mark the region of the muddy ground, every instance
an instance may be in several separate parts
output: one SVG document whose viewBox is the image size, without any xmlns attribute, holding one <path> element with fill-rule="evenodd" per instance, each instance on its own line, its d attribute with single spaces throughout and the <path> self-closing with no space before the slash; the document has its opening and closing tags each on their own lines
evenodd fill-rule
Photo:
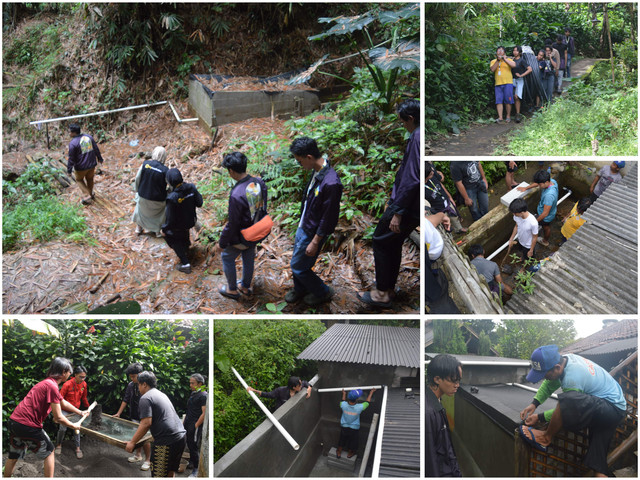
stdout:
<svg viewBox="0 0 640 480">
<path fill-rule="evenodd" d="M 454 135 L 428 140 L 426 144 L 426 155 L 457 156 L 479 155 L 486 156 L 493 155 L 497 147 L 507 145 L 509 140 L 507 134 L 516 129 L 526 128 L 527 118 L 531 117 L 531 113 L 527 111 L 520 111 L 524 117 L 522 122 L 518 124 L 513 120 L 509 123 L 498 124 L 493 122 L 486 124 L 475 123 L 458 135 Z M 597 59 L 585 58 L 572 63 L 571 67 L 573 78 L 579 78 L 589 71 L 590 67 L 596 63 Z M 562 81 L 564 90 L 569 86 L 570 82 Z M 491 115 L 497 119 L 497 113 L 494 108 Z M 512 108 L 512 117 L 515 117 L 515 104 Z"/>
<path fill-rule="evenodd" d="M 81 436 L 81 448 L 84 455 L 82 459 L 77 459 L 75 453 L 75 447 L 69 433 L 63 443 L 62 453 L 55 456 L 55 465 L 54 476 L 63 478 L 80 477 L 90 478 L 97 477 L 126 477 L 130 478 L 145 477 L 151 477 L 151 472 L 140 470 L 141 463 L 130 463 L 126 460 L 132 455 L 125 450 L 91 437 Z M 29 451 L 24 460 L 19 460 L 13 472 L 13 477 L 44 477 L 43 461 Z M 182 473 L 177 473 L 176 477 L 187 477 L 192 471 L 187 470 Z M 6 452 L 3 456 L 3 465 L 8 456 Z M 186 465 L 187 459 L 183 458 L 182 463 Z"/>
<path fill-rule="evenodd" d="M 231 147 L 272 132 L 284 137 L 284 121 L 276 118 L 254 119 L 223 126 L 214 145 L 210 150 L 211 138 L 196 122 L 178 124 L 167 106 L 149 109 L 127 133 L 99 145 L 105 161 L 96 177 L 96 202 L 83 209 L 94 245 L 72 243 L 58 240 L 42 244 L 32 242 L 24 249 L 3 253 L 3 314 L 60 313 L 72 303 L 91 309 L 105 304 L 110 300 L 135 300 L 140 303 L 143 313 L 167 314 L 188 313 L 230 314 L 239 313 L 265 313 L 268 302 L 278 304 L 284 313 L 377 313 L 356 299 L 356 291 L 371 288 L 374 282 L 374 264 L 370 244 L 357 239 L 367 226 L 376 222 L 374 218 L 359 219 L 357 224 L 339 224 L 336 234 L 338 249 L 323 251 L 314 270 L 337 291 L 331 302 L 312 310 L 302 303 L 284 306 L 284 296 L 293 284 L 289 266 L 292 250 L 292 238 L 276 226 L 268 240 L 257 251 L 254 280 L 254 295 L 243 297 L 238 301 L 222 297 L 217 291 L 225 282 L 220 259 L 198 234 L 192 229 L 191 261 L 193 272 L 189 275 L 177 271 L 178 259 L 163 239 L 150 235 L 136 236 L 131 219 L 135 204 L 132 184 L 142 160 L 135 156 L 141 152 L 150 153 L 156 145 L 163 145 L 168 152 L 167 165 L 181 170 L 186 181 L 201 184 L 213 175 L 227 175 L 219 169 L 223 152 L 228 152 Z M 407 240 L 404 247 L 403 265 L 397 285 L 398 294 L 390 313 L 416 313 L 419 308 L 419 247 Z M 47 151 L 43 134 L 42 147 L 8 153 L 3 158 L 3 175 L 23 168 L 27 154 L 38 159 L 44 154 L 66 162 L 66 142 L 55 151 Z M 205 196 L 203 208 L 198 211 L 199 221 L 209 229 L 219 224 L 212 198 Z M 66 201 L 79 203 L 81 193 L 75 184 L 60 193 Z M 190 117 L 184 102 L 177 106 L 181 118 Z M 89 292 L 105 274 L 109 274 L 94 294 Z M 218 203 L 226 214 L 226 200 L 219 198 Z M 250 157 L 251 152 L 240 147 Z"/>
</svg>

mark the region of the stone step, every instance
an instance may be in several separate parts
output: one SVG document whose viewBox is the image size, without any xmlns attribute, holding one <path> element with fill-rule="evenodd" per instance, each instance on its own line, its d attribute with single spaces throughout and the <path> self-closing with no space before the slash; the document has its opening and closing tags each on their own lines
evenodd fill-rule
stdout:
<svg viewBox="0 0 640 480">
<path fill-rule="evenodd" d="M 329 452 L 328 459 L 328 465 L 340 469 L 347 471 L 354 472 L 356 465 L 357 455 L 352 456 L 351 458 L 347 458 L 348 451 L 344 450 L 343 451 L 340 458 L 336 457 L 337 447 L 332 447 Z"/>
</svg>

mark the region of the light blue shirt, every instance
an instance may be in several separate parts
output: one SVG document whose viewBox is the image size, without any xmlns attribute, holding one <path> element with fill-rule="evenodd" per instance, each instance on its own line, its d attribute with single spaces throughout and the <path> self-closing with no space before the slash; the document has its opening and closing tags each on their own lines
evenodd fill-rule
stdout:
<svg viewBox="0 0 640 480">
<path fill-rule="evenodd" d="M 551 178 L 551 184 L 547 189 L 542 190 L 541 197 L 540 201 L 537 208 L 537 215 L 539 216 L 543 211 L 545 206 L 552 206 L 549 214 L 542 220 L 545 224 L 551 221 L 555 218 L 557 210 L 557 204 L 559 193 L 557 181 Z"/>
<path fill-rule="evenodd" d="M 567 354 L 567 363 L 564 370 L 564 375 L 561 379 L 561 385 L 563 390 L 576 390 L 607 400 L 622 411 L 626 411 L 627 404 L 622 389 L 620 385 L 608 372 L 598 365 L 587 359 L 575 354 Z"/>
<path fill-rule="evenodd" d="M 340 406 L 343 412 L 341 419 L 341 426 L 351 428 L 357 430 L 360 428 L 360 416 L 362 412 L 369 406 L 369 402 L 358 403 L 351 405 L 346 401 L 340 402 Z"/>
</svg>

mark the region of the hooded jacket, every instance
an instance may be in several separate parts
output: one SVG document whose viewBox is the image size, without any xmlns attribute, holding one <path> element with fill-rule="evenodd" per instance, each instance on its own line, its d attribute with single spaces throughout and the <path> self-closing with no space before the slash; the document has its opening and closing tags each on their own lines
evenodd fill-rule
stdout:
<svg viewBox="0 0 640 480">
<path fill-rule="evenodd" d="M 174 231 L 187 230 L 195 226 L 197 220 L 196 207 L 201 207 L 204 200 L 194 184 L 183 182 L 182 176 L 178 169 L 172 168 L 166 173 L 167 182 L 175 189 L 167 195 L 166 204 L 166 219 L 161 228 L 165 233 Z"/>
<path fill-rule="evenodd" d="M 425 432 L 425 472 L 426 477 L 462 477 L 452 442 L 449 425 L 445 409 L 428 385 L 426 389 Z"/>
</svg>

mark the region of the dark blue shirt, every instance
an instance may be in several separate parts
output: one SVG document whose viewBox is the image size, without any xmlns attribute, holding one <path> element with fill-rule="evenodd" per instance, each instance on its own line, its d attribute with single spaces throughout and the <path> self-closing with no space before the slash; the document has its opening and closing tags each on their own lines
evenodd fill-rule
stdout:
<svg viewBox="0 0 640 480">
<path fill-rule="evenodd" d="M 219 244 L 221 248 L 225 248 L 230 245 L 240 244 L 242 240 L 240 231 L 251 226 L 257 209 L 263 206 L 266 211 L 267 203 L 267 188 L 262 178 L 252 177 L 248 175 L 235 184 L 230 193 L 228 211 L 228 220 L 220 237 Z M 260 195 L 254 195 L 259 191 Z"/>
<path fill-rule="evenodd" d="M 301 206 L 301 215 L 303 214 L 301 226 L 306 233 L 310 235 L 318 235 L 324 237 L 330 235 L 334 231 L 339 219 L 340 202 L 343 188 L 340 180 L 335 170 L 328 164 L 324 166 L 313 179 L 313 176 L 305 188 L 303 195 L 303 200 Z M 314 184 L 309 188 L 311 181 Z"/>
<path fill-rule="evenodd" d="M 77 171 L 89 170 L 97 165 L 97 160 L 102 163 L 103 159 L 99 150 L 98 146 L 92 136 L 87 134 L 79 134 L 73 138 L 69 144 L 69 148 L 67 169 L 68 173 L 72 173 L 73 169 Z"/>
<path fill-rule="evenodd" d="M 197 220 L 196 207 L 201 207 L 203 204 L 203 199 L 194 184 L 187 183 L 183 183 L 172 192 L 167 195 L 166 204 L 166 221 L 161 227 L 163 231 L 168 232 L 184 230 L 188 230 L 194 226 Z"/>
<path fill-rule="evenodd" d="M 390 201 L 398 208 L 396 213 L 400 215 L 408 215 L 418 218 L 420 217 L 420 169 L 419 165 L 420 153 L 420 129 L 418 127 L 411 133 L 403 159 L 395 178 Z"/>
<path fill-rule="evenodd" d="M 169 168 L 155 160 L 148 160 L 143 163 L 138 188 L 138 195 L 142 198 L 154 201 L 165 201 L 167 196 L 166 185 L 166 174 Z"/>
<path fill-rule="evenodd" d="M 261 392 L 260 397 L 267 398 L 271 398 L 276 400 L 275 406 L 274 410 L 282 406 L 285 402 L 291 398 L 290 389 L 286 386 L 282 386 L 276 388 L 270 392 Z M 302 380 L 301 383 L 302 388 L 305 389 L 309 387 L 309 382 Z"/>
</svg>

